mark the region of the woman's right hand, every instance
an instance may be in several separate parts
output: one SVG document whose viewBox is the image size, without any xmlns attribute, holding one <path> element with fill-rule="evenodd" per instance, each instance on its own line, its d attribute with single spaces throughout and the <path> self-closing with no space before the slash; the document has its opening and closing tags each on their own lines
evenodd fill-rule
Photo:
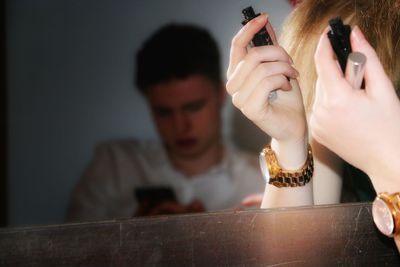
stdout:
<svg viewBox="0 0 400 267">
<path fill-rule="evenodd" d="M 305 160 L 308 139 L 307 134 L 307 125 L 301 93 L 296 80 L 298 73 L 292 65 L 292 60 L 283 48 L 277 45 L 275 35 L 271 25 L 268 21 L 266 15 L 262 14 L 249 22 L 236 34 L 232 41 L 229 66 L 227 73 L 228 80 L 226 87 L 228 92 L 232 97 L 233 104 L 248 118 L 272 138 L 278 150 L 288 151 L 283 154 L 298 153 L 300 158 L 297 162 L 289 160 L 287 165 L 298 165 L 285 167 L 292 168 L 301 166 Z M 263 27 L 266 27 L 272 38 L 275 45 L 255 47 L 248 48 L 253 36 Z M 276 90 L 277 98 L 269 101 L 268 97 L 271 92 Z M 278 152 L 278 160 L 283 156 Z"/>
<path fill-rule="evenodd" d="M 325 31 L 321 36 L 315 55 L 316 68 L 318 76 L 316 96 L 310 121 L 313 136 L 316 140 L 336 153 L 350 163 L 366 172 L 370 177 L 377 192 L 396 192 L 400 190 L 399 174 L 398 167 L 400 163 L 400 155 L 399 151 L 400 145 L 400 126 L 399 122 L 400 112 L 400 103 L 391 80 L 387 75 L 376 53 L 358 27 L 354 27 L 351 33 L 351 42 L 353 51 L 362 52 L 367 58 L 365 69 L 365 88 L 361 90 L 353 89 L 343 75 L 339 68 Z"/>
</svg>

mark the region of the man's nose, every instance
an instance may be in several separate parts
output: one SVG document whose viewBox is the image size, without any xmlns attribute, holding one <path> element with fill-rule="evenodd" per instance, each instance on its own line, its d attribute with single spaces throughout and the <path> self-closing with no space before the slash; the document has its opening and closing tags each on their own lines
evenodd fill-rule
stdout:
<svg viewBox="0 0 400 267">
<path fill-rule="evenodd" d="M 174 124 L 175 128 L 178 133 L 182 133 L 187 131 L 190 129 L 190 125 L 191 125 L 189 116 L 183 113 L 176 113 L 174 117 Z"/>
</svg>

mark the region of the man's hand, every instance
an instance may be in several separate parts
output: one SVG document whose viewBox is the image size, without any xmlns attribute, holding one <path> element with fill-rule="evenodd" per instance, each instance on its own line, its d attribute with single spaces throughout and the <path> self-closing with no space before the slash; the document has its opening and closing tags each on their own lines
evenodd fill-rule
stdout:
<svg viewBox="0 0 400 267">
<path fill-rule="evenodd" d="M 263 198 L 263 194 L 259 193 L 261 194 L 253 194 L 249 195 L 242 200 L 241 205 L 248 208 L 260 208 Z"/>
<path fill-rule="evenodd" d="M 203 205 L 200 201 L 196 200 L 192 201 L 189 205 L 183 205 L 175 201 L 169 201 L 165 201 L 161 202 L 154 206 L 150 207 L 144 203 L 140 205 L 136 212 L 135 216 L 150 216 L 170 214 L 184 214 L 189 213 L 204 212 L 205 210 Z"/>
</svg>

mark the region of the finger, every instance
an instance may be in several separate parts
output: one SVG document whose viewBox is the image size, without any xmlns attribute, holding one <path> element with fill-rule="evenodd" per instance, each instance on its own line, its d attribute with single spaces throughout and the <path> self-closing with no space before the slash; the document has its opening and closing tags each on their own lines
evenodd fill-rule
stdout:
<svg viewBox="0 0 400 267">
<path fill-rule="evenodd" d="M 181 205 L 175 202 L 169 201 L 165 202 L 163 202 L 152 209 L 149 213 L 149 215 L 171 214 L 176 214 L 183 213 L 185 212 L 185 208 Z"/>
<path fill-rule="evenodd" d="M 226 88 L 229 94 L 233 94 L 243 87 L 243 84 L 247 78 L 258 66 L 264 62 L 273 62 L 277 61 L 284 62 L 291 64 L 291 60 L 289 55 L 287 53 L 282 47 L 276 46 L 263 46 L 261 47 L 255 47 L 249 50 L 249 52 L 239 64 L 227 81 Z M 296 71 L 290 72 L 289 77 L 295 75 Z"/>
<path fill-rule="evenodd" d="M 299 74 L 297 70 L 290 64 L 288 62 L 280 61 L 276 61 L 274 62 L 265 62 L 257 66 L 254 72 L 256 76 L 261 77 L 274 76 L 272 75 L 282 74 L 289 78 L 295 79 L 297 78 Z M 250 81 L 246 81 L 246 83 L 248 82 Z M 247 79 L 250 80 L 251 82 L 251 79 Z"/>
<path fill-rule="evenodd" d="M 246 207 L 256 206 L 260 207 L 262 202 L 263 196 L 263 194 L 254 194 L 246 197 L 242 200 L 241 204 Z"/>
<path fill-rule="evenodd" d="M 268 19 L 266 26 L 265 26 L 272 40 L 275 45 L 278 45 L 277 37 L 276 36 L 275 31 L 272 26 L 272 25 Z"/>
<path fill-rule="evenodd" d="M 363 53 L 367 58 L 365 69 L 365 81 L 366 85 L 367 93 L 375 93 L 380 94 L 382 89 L 394 90 L 391 88 L 393 87 L 391 82 L 387 76 L 383 67 L 375 51 L 365 38 L 358 26 L 355 26 L 352 31 L 350 37 L 351 42 L 353 50 Z"/>
<path fill-rule="evenodd" d="M 242 84 L 241 89 L 232 95 L 233 96 L 232 100 L 235 106 L 241 106 L 247 99 L 256 86 L 265 78 L 271 76 L 282 74 L 287 77 L 292 78 L 297 78 L 298 74 L 297 70 L 292 66 L 286 62 L 266 62 L 257 66 L 255 70 L 247 77 L 246 81 Z"/>
<path fill-rule="evenodd" d="M 240 108 L 240 109 L 246 117 L 253 121 L 258 121 L 262 120 L 268 111 L 268 96 L 271 91 L 276 90 L 290 90 L 291 86 L 287 78 L 283 75 L 275 75 L 264 79 L 260 83 L 250 95 Z"/>
<path fill-rule="evenodd" d="M 243 58 L 247 53 L 247 47 L 256 33 L 263 27 L 264 27 L 267 21 L 267 16 L 262 14 L 256 18 L 250 21 L 243 27 L 240 30 L 234 37 L 232 40 L 230 54 L 230 60 L 227 74 L 228 78 L 238 64 Z"/>
<path fill-rule="evenodd" d="M 315 64 L 318 78 L 321 84 L 320 88 L 324 88 L 326 94 L 329 95 L 343 88 L 347 88 L 350 89 L 350 87 L 346 81 L 340 68 L 335 58 L 335 55 L 327 36 L 328 27 L 322 34 L 319 41 L 314 57 Z"/>
<path fill-rule="evenodd" d="M 148 202 L 145 202 L 139 205 L 139 206 L 136 210 L 134 214 L 134 216 L 143 216 L 148 215 L 148 214 L 151 209 L 151 208 Z"/>
<path fill-rule="evenodd" d="M 187 210 L 190 212 L 201 212 L 205 211 L 203 204 L 198 200 L 194 200 L 193 202 L 188 205 Z"/>
</svg>

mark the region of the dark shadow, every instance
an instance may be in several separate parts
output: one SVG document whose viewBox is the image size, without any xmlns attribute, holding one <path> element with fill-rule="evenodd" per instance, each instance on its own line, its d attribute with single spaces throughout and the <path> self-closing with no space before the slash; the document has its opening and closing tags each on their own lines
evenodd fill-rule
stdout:
<svg viewBox="0 0 400 267">
<path fill-rule="evenodd" d="M 1 16 L 0 25 L 0 72 L 1 94 L 0 98 L 1 100 L 1 120 L 0 126 L 1 130 L 0 143 L 0 227 L 4 227 L 7 226 L 7 197 L 8 199 L 7 184 L 7 97 L 6 66 L 6 44 L 5 21 L 5 1 L 0 1 L 0 12 Z"/>
</svg>

